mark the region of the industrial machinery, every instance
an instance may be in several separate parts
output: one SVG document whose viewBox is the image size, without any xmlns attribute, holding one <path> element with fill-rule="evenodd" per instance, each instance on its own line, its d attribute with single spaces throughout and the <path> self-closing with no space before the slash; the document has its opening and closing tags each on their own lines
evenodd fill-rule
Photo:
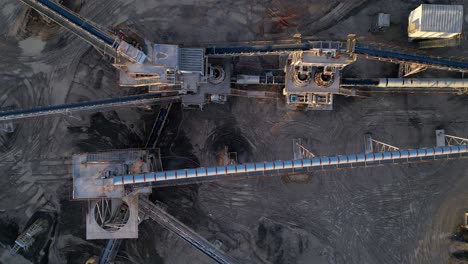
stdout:
<svg viewBox="0 0 468 264">
<path fill-rule="evenodd" d="M 223 103 L 231 93 L 231 80 L 246 85 L 267 84 L 284 85 L 283 93 L 286 97 L 288 106 L 294 109 L 330 110 L 333 106 L 333 96 L 337 94 L 354 95 L 353 91 L 365 88 L 450 88 L 459 92 L 466 88 L 463 80 L 432 80 L 384 79 L 373 80 L 347 79 L 341 78 L 341 70 L 358 58 L 374 59 L 396 63 L 417 69 L 433 68 L 461 72 L 468 72 L 468 62 L 449 60 L 376 45 L 368 45 L 357 43 L 355 36 L 351 35 L 344 41 L 321 41 L 305 39 L 271 42 L 242 43 L 189 48 L 166 44 L 155 44 L 147 40 L 130 44 L 123 32 L 114 33 L 106 30 L 52 1 L 46 0 L 20 0 L 57 23 L 58 23 L 89 43 L 101 52 L 113 57 L 113 65 L 119 70 L 119 85 L 133 87 L 147 86 L 148 94 L 92 102 L 45 107 L 0 113 L 0 121 L 8 121 L 59 113 L 110 109 L 119 106 L 165 102 L 152 131 L 153 141 L 157 141 L 173 101 L 179 101 L 185 106 L 201 107 L 208 102 Z M 149 150 L 125 150 L 110 152 L 76 154 L 73 158 L 73 200 L 88 200 L 87 239 L 109 239 L 100 263 L 105 263 L 114 257 L 122 239 L 138 237 L 138 225 L 146 215 L 163 225 L 219 263 L 232 263 L 234 260 L 163 210 L 146 199 L 140 201 L 139 196 L 150 193 L 152 187 L 186 184 L 217 180 L 247 178 L 311 172 L 321 170 L 352 168 L 461 158 L 468 157 L 467 139 L 459 138 L 457 145 L 442 145 L 432 148 L 402 150 L 395 147 L 379 152 L 371 145 L 379 142 L 368 137 L 370 145 L 365 153 L 324 157 L 315 156 L 298 141 L 296 145 L 298 158 L 293 160 L 260 162 L 241 164 L 229 162 L 222 166 L 193 168 L 163 171 L 151 157 L 157 158 L 158 154 Z M 284 59 L 283 76 L 233 76 L 232 58 L 240 56 L 261 56 L 274 55 Z"/>
<path fill-rule="evenodd" d="M 412 163 L 464 158 L 468 157 L 468 139 L 446 135 L 443 130 L 436 130 L 437 147 L 404 150 L 374 139 L 370 135 L 366 135 L 365 153 L 360 154 L 325 156 L 316 156 L 304 147 L 300 139 L 293 141 L 295 160 L 259 162 L 240 164 L 227 164 L 219 166 L 161 171 L 151 170 L 152 166 L 150 160 L 144 157 L 149 156 L 149 152 L 144 150 L 125 150 L 110 152 L 76 154 L 73 158 L 73 198 L 78 200 L 85 199 L 92 201 L 88 209 L 87 232 L 87 239 L 106 238 L 110 239 L 103 256 L 112 256 L 111 251 L 119 248 L 114 246 L 115 239 L 132 238 L 138 237 L 138 224 L 144 219 L 144 215 L 148 215 L 157 222 L 173 231 L 179 236 L 219 263 L 232 263 L 227 256 L 210 243 L 179 222 L 158 206 L 154 207 L 147 199 L 140 199 L 141 194 L 150 193 L 152 187 L 158 187 L 208 182 L 216 180 L 235 180 L 256 177 L 303 174 L 325 170 L 358 168 L 393 164 Z M 111 221 L 104 221 L 96 218 L 96 206 L 107 200 L 114 201 L 118 204 L 126 203 L 129 209 L 124 211 L 130 216 L 117 218 L 128 220 L 125 224 L 116 229 L 116 224 L 110 224 Z M 109 219 L 116 219 L 115 215 L 121 215 L 121 206 L 114 206 L 107 214 Z M 95 227 L 100 223 L 104 223 L 108 226 L 114 228 L 112 233 Z M 121 224 L 120 219 L 117 224 Z"/>
<path fill-rule="evenodd" d="M 231 89 L 231 80 L 247 85 L 264 84 L 284 85 L 283 93 L 290 108 L 295 109 L 329 110 L 333 108 L 333 96 L 339 94 L 350 96 L 356 95 L 359 90 L 369 91 L 382 90 L 381 82 L 364 84 L 342 79 L 340 73 L 342 68 L 360 58 L 373 59 L 401 64 L 403 77 L 428 68 L 464 72 L 468 71 L 468 62 L 464 61 L 440 58 L 380 45 L 369 45 L 358 43 L 355 35 L 349 35 L 346 41 L 320 41 L 304 38 L 282 41 L 271 41 L 214 45 L 203 47 L 183 47 L 167 44 L 155 44 L 148 40 L 137 41 L 128 39 L 123 31 L 111 32 L 93 23 L 55 2 L 48 0 L 20 0 L 35 10 L 69 30 L 93 46 L 99 51 L 113 58 L 113 65 L 119 70 L 119 85 L 133 87 L 148 87 L 147 91 L 162 97 L 158 100 L 154 100 L 150 103 L 157 103 L 167 96 L 174 96 L 169 100 L 180 100 L 184 106 L 198 108 L 209 102 L 224 103 L 228 95 L 250 94 L 246 92 Z M 242 56 L 264 56 L 272 55 L 285 58 L 283 76 L 247 76 L 232 76 L 232 58 Z M 74 104 L 5 112 L 0 115 L 0 121 L 13 120 L 58 113 L 81 111 L 100 111 L 117 106 L 140 102 L 141 98 L 127 98 L 114 102 L 89 102 L 83 105 Z M 424 80 L 415 80 L 424 88 L 436 88 L 429 83 Z M 441 80 L 446 83 L 463 83 L 463 79 Z M 450 85 L 448 92 L 454 92 L 454 86 Z M 456 93 L 465 91 L 457 88 Z M 147 98 L 152 95 L 142 95 Z"/>
</svg>

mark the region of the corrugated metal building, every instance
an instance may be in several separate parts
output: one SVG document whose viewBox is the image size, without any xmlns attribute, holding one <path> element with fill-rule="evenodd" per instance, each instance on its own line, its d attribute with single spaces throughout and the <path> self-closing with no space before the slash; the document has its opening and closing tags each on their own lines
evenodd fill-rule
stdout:
<svg viewBox="0 0 468 264">
<path fill-rule="evenodd" d="M 420 6 L 411 12 L 409 17 L 408 32 L 409 38 L 416 39 L 414 38 L 422 39 L 445 38 L 450 38 L 461 34 L 463 21 L 463 5 L 446 5 L 422 4 Z"/>
</svg>

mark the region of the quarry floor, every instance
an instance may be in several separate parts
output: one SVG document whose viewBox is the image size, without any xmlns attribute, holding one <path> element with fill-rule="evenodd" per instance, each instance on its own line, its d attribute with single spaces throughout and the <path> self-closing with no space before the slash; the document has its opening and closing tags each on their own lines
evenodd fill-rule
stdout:
<svg viewBox="0 0 468 264">
<path fill-rule="evenodd" d="M 468 206 L 467 160 L 454 160 L 430 163 L 322 172 L 299 178 L 274 177 L 155 189 L 151 197 L 167 204 L 172 214 L 243 263 L 463 263 L 466 244 L 456 241 L 454 235 Z M 303 112 L 286 110 L 284 99 L 231 98 L 225 105 L 208 105 L 202 110 L 184 110 L 177 105 L 173 107 L 162 139 L 163 161 L 166 169 L 215 165 L 217 152 L 225 145 L 237 152 L 240 162 L 292 159 L 292 138 L 302 138 L 306 146 L 319 155 L 361 153 L 364 147 L 363 134 L 370 132 L 379 140 L 404 148 L 430 147 L 435 144 L 435 129 L 444 128 L 448 134 L 468 137 L 468 96 L 436 94 L 373 94 L 366 98 L 336 97 L 333 111 Z M 39 118 L 19 123 L 14 133 L 0 133 L 0 253 L 0 263 L 19 263 L 38 262 L 38 258 L 27 257 L 11 260 L 4 248 L 10 245 L 36 212 L 44 211 L 55 217 L 53 231 L 47 236 L 50 244 L 34 246 L 46 263 L 83 263 L 90 257 L 100 255 L 104 241 L 85 241 L 85 202 L 71 201 L 70 157 L 72 153 L 110 149 L 143 147 L 157 110 L 151 109 L 121 109 L 111 112 Z M 124 0 L 110 1 L 84 0 L 79 14 L 101 25 L 130 24 L 143 36 L 157 43 L 200 45 L 207 43 L 289 38 L 295 33 L 329 39 L 343 38 L 350 33 L 358 34 L 360 40 L 413 47 L 406 39 L 407 15 L 422 1 L 310 0 L 250 0 L 228 1 L 200 0 Z M 5 0 L 0 3 L 0 74 L 1 84 L 0 107 L 15 105 L 20 108 L 112 97 L 134 93 L 134 89 L 117 87 L 116 72 L 107 60 L 81 40 L 55 25 L 28 17 L 26 6 L 19 1 Z M 177 237 L 153 222 L 147 221 L 140 226 L 140 239 L 124 241 L 116 263 L 213 263 L 208 258 Z M 396 76 L 398 66 L 380 62 L 360 60 L 344 69 L 344 76 L 370 78 Z M 380 12 L 391 13 L 392 24 L 387 32 L 372 36 L 368 31 L 372 15 Z M 468 56 L 467 41 L 461 47 L 432 52 L 447 56 Z M 426 71 L 417 77 L 461 77 L 455 73 Z M 260 66 L 260 61 L 250 59 L 251 67 Z M 468 17 L 464 25 L 466 35 Z"/>
</svg>

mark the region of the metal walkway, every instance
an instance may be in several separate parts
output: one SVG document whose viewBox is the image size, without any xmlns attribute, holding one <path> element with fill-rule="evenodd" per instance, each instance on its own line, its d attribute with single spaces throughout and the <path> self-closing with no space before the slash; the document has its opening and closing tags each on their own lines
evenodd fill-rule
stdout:
<svg viewBox="0 0 468 264">
<path fill-rule="evenodd" d="M 440 160 L 468 157 L 468 145 L 459 145 L 457 146 L 450 146 L 409 150 L 399 150 L 395 151 L 353 155 L 342 155 L 327 157 L 317 157 L 310 159 L 306 159 L 252 163 L 213 167 L 176 170 L 121 176 L 117 176 L 113 178 L 114 185 L 125 185 L 129 187 L 164 186 L 188 184 L 192 183 L 228 179 L 237 179 L 253 177 L 271 176 L 300 173 L 306 173 L 319 170 L 365 167 L 388 164 L 396 164 Z"/>
<path fill-rule="evenodd" d="M 144 94 L 142 95 L 137 95 L 115 98 L 87 102 L 66 104 L 41 107 L 35 107 L 37 108 L 19 110 L 0 112 L 0 122 L 5 121 L 14 121 L 48 115 L 61 114 L 69 114 L 78 112 L 93 111 L 103 111 L 110 110 L 117 107 L 130 106 L 139 106 L 153 104 L 161 102 L 174 102 L 179 100 L 180 96 L 170 96 L 162 97 L 161 94 Z"/>
<path fill-rule="evenodd" d="M 170 230 L 184 240 L 188 242 L 195 247 L 212 259 L 218 263 L 225 264 L 232 263 L 236 263 L 236 261 L 217 248 L 209 242 L 194 231 L 185 225 L 168 213 L 159 205 L 155 204 L 148 200 L 142 197 L 139 200 L 139 207 L 140 215 L 144 215 L 149 217 L 155 221 L 159 224 Z"/>
</svg>

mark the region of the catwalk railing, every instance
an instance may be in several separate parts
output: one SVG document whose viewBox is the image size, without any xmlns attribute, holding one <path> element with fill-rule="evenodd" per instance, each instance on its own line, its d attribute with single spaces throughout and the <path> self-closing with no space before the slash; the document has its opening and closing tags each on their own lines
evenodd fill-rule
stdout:
<svg viewBox="0 0 468 264">
<path fill-rule="evenodd" d="M 164 186 L 187 184 L 199 182 L 227 179 L 237 179 L 253 177 L 282 175 L 298 173 L 305 173 L 320 170 L 364 167 L 388 164 L 396 164 L 459 158 L 468 157 L 468 146 L 466 145 L 440 147 L 402 150 L 389 152 L 385 152 L 351 155 L 342 155 L 327 157 L 317 157 L 310 159 L 305 159 L 281 161 L 276 161 L 252 163 L 224 166 L 175 170 L 119 176 L 113 178 L 114 185 L 125 185 L 129 187 Z"/>
<path fill-rule="evenodd" d="M 114 98 L 100 100 L 87 102 L 74 103 L 39 107 L 28 109 L 0 112 L 0 121 L 15 121 L 30 118 L 58 114 L 69 114 L 78 112 L 93 111 L 103 111 L 125 106 L 138 106 L 158 103 L 161 102 L 174 102 L 179 100 L 180 96 L 169 96 L 163 97 L 159 94 L 149 94 L 137 95 Z"/>
</svg>

